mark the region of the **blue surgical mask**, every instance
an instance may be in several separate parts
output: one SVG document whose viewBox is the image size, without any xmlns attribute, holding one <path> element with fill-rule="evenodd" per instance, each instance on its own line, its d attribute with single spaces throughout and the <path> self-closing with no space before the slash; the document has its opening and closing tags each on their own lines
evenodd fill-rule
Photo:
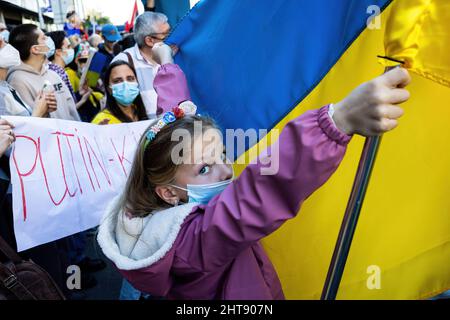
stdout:
<svg viewBox="0 0 450 320">
<path fill-rule="evenodd" d="M 66 55 L 62 57 L 66 66 L 70 64 L 74 59 L 74 49 L 72 48 L 68 49 L 66 49 Z"/>
<path fill-rule="evenodd" d="M 112 85 L 111 87 L 112 91 L 112 95 L 116 100 L 117 102 L 123 106 L 130 106 L 134 101 L 139 94 L 140 93 L 138 83 L 136 82 L 129 82 L 125 81 L 120 83 Z"/>
<path fill-rule="evenodd" d="M 55 54 L 55 46 L 54 42 L 51 37 L 47 37 L 46 42 L 46 44 L 49 49 L 50 50 L 46 53 L 46 57 L 49 58 Z"/>
<path fill-rule="evenodd" d="M 171 186 L 187 192 L 188 200 L 189 203 L 195 203 L 206 204 L 215 196 L 219 194 L 231 183 L 233 179 L 223 181 L 209 184 L 195 185 L 187 184 L 187 188 L 183 188 L 175 185 L 171 185 Z"/>
<path fill-rule="evenodd" d="M 3 40 L 6 42 L 9 42 L 9 36 L 10 34 L 8 30 L 2 30 L 4 31 L 0 32 L 0 37 L 4 39 Z"/>
</svg>

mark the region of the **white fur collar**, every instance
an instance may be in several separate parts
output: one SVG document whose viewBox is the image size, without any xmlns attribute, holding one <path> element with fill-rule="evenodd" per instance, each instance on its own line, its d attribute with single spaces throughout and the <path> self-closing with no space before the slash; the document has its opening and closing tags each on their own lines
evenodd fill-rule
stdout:
<svg viewBox="0 0 450 320">
<path fill-rule="evenodd" d="M 185 219 L 192 211 L 192 209 L 199 203 L 190 203 L 157 212 L 144 218 L 136 218 L 130 219 L 121 212 L 114 212 L 120 197 L 119 195 L 109 205 L 100 225 L 97 240 L 105 255 L 121 270 L 135 270 L 151 266 L 165 256 L 172 247 L 180 230 L 181 226 Z"/>
</svg>

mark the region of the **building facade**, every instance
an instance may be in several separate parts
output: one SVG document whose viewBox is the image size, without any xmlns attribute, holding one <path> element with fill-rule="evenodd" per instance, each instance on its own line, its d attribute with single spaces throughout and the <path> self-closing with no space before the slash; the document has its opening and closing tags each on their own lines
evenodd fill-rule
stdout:
<svg viewBox="0 0 450 320">
<path fill-rule="evenodd" d="M 49 6 L 50 1 L 42 1 L 38 4 L 38 0 L 0 0 L 0 22 L 6 24 L 9 30 L 18 25 L 23 24 L 30 23 L 40 25 L 39 17 L 39 4 L 43 8 L 45 8 L 47 4 Z M 47 12 L 42 14 L 43 26 L 44 31 L 52 31 L 56 30 L 53 20 L 53 12 Z"/>
</svg>

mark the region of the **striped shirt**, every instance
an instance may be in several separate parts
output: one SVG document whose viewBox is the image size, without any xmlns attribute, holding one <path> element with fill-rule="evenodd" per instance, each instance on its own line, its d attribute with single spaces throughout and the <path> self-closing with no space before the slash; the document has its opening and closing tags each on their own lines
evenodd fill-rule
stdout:
<svg viewBox="0 0 450 320">
<path fill-rule="evenodd" d="M 53 71 L 58 74 L 67 86 L 69 89 L 73 97 L 75 102 L 77 102 L 77 99 L 72 86 L 70 82 L 67 74 L 64 68 L 60 67 L 60 66 L 53 63 L 49 63 L 49 69 Z"/>
</svg>

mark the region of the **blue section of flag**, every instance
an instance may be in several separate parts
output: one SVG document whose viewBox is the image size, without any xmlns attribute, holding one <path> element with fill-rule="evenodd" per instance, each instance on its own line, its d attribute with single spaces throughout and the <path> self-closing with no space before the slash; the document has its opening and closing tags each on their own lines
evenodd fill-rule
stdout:
<svg viewBox="0 0 450 320">
<path fill-rule="evenodd" d="M 260 129 L 270 129 L 287 115 L 317 85 L 366 26 L 368 20 L 373 11 L 368 12 L 369 6 L 378 5 L 382 11 L 391 1 L 387 0 L 235 0 L 219 1 L 215 0 L 201 0 L 180 23 L 172 33 L 167 42 L 177 44 L 180 50 L 175 59 L 187 76 L 192 98 L 199 108 L 200 112 L 210 114 L 223 128 Z M 342 75 L 344 79 L 352 75 Z M 357 65 L 354 72 L 358 72 Z"/>
<path fill-rule="evenodd" d="M 100 75 L 105 66 L 105 65 L 109 63 L 109 58 L 105 55 L 99 52 L 96 52 L 93 57 L 90 65 L 89 66 L 89 71 L 97 73 Z"/>
</svg>

